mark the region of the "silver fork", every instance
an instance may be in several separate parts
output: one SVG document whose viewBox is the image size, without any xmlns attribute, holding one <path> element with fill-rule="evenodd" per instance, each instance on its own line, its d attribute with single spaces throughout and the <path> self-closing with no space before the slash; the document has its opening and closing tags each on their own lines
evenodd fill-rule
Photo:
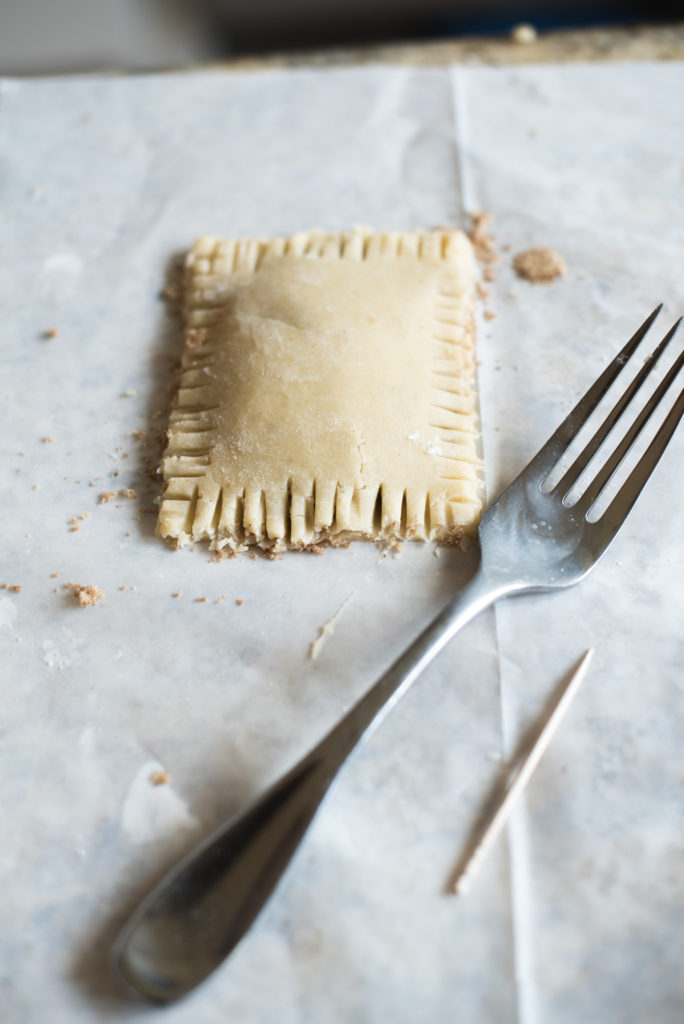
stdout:
<svg viewBox="0 0 684 1024">
<path fill-rule="evenodd" d="M 366 738 L 455 634 L 480 611 L 505 596 L 521 592 L 555 590 L 576 584 L 593 568 L 619 529 L 665 449 L 684 412 L 684 390 L 680 392 L 663 423 L 603 514 L 591 523 L 586 516 L 636 440 L 684 364 L 684 353 L 680 354 L 602 467 L 597 471 L 578 500 L 570 505 L 569 494 L 666 349 L 682 319 L 678 320 L 643 365 L 589 441 L 555 485 L 543 490 L 543 484 L 636 350 L 661 309 L 657 307 L 525 469 L 483 516 L 479 530 L 481 561 L 478 572 L 332 731 L 299 763 L 242 812 L 191 852 L 146 898 L 121 933 L 114 947 L 115 964 L 127 984 L 148 1000 L 168 1003 L 186 994 L 209 975 L 235 947 L 259 913 L 283 874 L 321 803 L 351 752 Z"/>
</svg>

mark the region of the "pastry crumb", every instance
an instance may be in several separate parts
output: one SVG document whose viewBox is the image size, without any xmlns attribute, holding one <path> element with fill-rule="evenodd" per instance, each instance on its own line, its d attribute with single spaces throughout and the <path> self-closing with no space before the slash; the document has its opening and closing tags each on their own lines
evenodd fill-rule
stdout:
<svg viewBox="0 0 684 1024">
<path fill-rule="evenodd" d="M 208 600 L 207 599 L 206 597 L 199 597 L 194 599 L 196 604 L 197 603 L 204 603 Z"/>
<path fill-rule="evenodd" d="M 70 528 L 70 532 L 77 532 L 80 530 L 80 526 L 78 524 L 76 525 L 72 525 Z"/>
<path fill-rule="evenodd" d="M 483 316 L 486 321 L 491 321 L 497 318 L 497 314 L 493 311 L 489 309 L 483 311 Z"/>
<path fill-rule="evenodd" d="M 534 284 L 545 284 L 550 283 L 565 272 L 567 268 L 564 260 L 556 251 L 546 247 L 536 247 L 519 253 L 514 257 L 513 264 L 514 269 L 518 276 L 525 279 Z"/>
<path fill-rule="evenodd" d="M 223 547 L 214 551 L 211 560 L 217 562 L 232 558 L 237 557 L 236 552 L 227 547 Z"/>
<path fill-rule="evenodd" d="M 241 599 L 236 599 L 235 604 L 238 606 L 243 606 L 244 604 L 244 600 L 240 598 Z"/>
<path fill-rule="evenodd" d="M 50 578 L 54 579 L 59 577 L 59 573 L 57 572 L 53 572 L 55 573 L 50 574 Z"/>
<path fill-rule="evenodd" d="M 119 490 L 119 495 L 124 498 L 131 499 L 135 499 L 137 496 L 135 489 L 131 488 L 124 488 Z"/>
<path fill-rule="evenodd" d="M 135 440 L 141 440 L 145 439 L 146 435 L 146 431 L 143 429 L 138 429 L 133 431 L 131 435 Z"/>
<path fill-rule="evenodd" d="M 154 786 L 158 786 L 168 784 L 170 780 L 170 775 L 164 770 L 154 770 L 150 776 L 150 780 Z"/>
<path fill-rule="evenodd" d="M 350 540 L 343 538 L 331 537 L 328 542 L 331 547 L 335 548 L 348 549 L 350 546 Z"/>
<path fill-rule="evenodd" d="M 491 214 L 483 212 L 476 212 L 471 215 L 471 225 L 469 236 L 478 262 L 485 264 L 491 276 L 486 276 L 483 272 L 483 277 L 489 281 L 493 280 L 493 272 L 490 265 L 498 260 L 498 254 L 495 244 L 494 236 L 489 233 L 487 229 L 491 220 Z"/>
<path fill-rule="evenodd" d="M 120 591 L 124 591 L 126 590 L 126 586 L 125 585 L 121 585 L 119 588 Z"/>
<path fill-rule="evenodd" d="M 52 327 L 44 331 L 43 331 L 41 336 L 45 339 L 53 339 L 59 337 L 59 331 L 57 327 Z"/>
<path fill-rule="evenodd" d="M 538 37 L 538 33 L 534 26 L 528 23 L 521 23 L 514 26 L 510 32 L 510 38 L 513 43 L 523 46 L 530 45 L 536 42 Z"/>
<path fill-rule="evenodd" d="M 53 443 L 54 439 L 52 436 L 45 436 L 41 438 L 42 443 L 46 444 L 49 443 Z"/>
<path fill-rule="evenodd" d="M 399 554 L 403 549 L 403 541 L 396 537 L 390 536 L 391 537 L 379 538 L 376 542 L 376 546 L 381 550 L 385 552 L 390 552 L 394 554 Z"/>
<path fill-rule="evenodd" d="M 194 349 L 202 345 L 206 338 L 206 329 L 202 328 L 188 328 L 185 333 L 185 346 L 189 349 Z"/>
<path fill-rule="evenodd" d="M 104 491 L 99 494 L 98 499 L 98 504 L 102 504 L 110 502 L 116 498 L 116 492 L 112 491 Z"/>
<path fill-rule="evenodd" d="M 137 391 L 133 389 L 127 389 L 121 393 L 121 397 L 129 398 L 137 396 Z"/>
<path fill-rule="evenodd" d="M 167 286 L 161 291 L 160 296 L 162 299 L 171 303 L 176 303 L 180 301 L 181 295 L 181 287 L 179 283 L 175 283 Z"/>
<path fill-rule="evenodd" d="M 170 595 L 174 598 L 178 598 L 183 595 L 181 590 L 178 591 L 171 594 L 173 595 Z"/>
<path fill-rule="evenodd" d="M 75 583 L 66 583 L 66 588 L 73 592 L 78 603 L 81 607 L 85 607 L 97 604 L 104 596 L 104 591 L 99 587 L 92 585 L 83 585 Z"/>
</svg>

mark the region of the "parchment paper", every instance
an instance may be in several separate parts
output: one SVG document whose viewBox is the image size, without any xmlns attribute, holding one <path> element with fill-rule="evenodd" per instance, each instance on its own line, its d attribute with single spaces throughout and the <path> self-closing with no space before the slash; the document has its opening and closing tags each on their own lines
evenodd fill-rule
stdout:
<svg viewBox="0 0 684 1024">
<path fill-rule="evenodd" d="M 491 301 L 499 319 L 480 326 L 480 370 L 488 485 L 493 495 L 517 472 L 612 353 L 662 297 L 671 319 L 681 298 L 682 183 L 681 65 L 421 71 L 397 68 L 3 82 L 0 93 L 3 347 L 2 491 L 5 501 L 0 580 L 23 589 L 0 591 L 3 694 L 0 747 L 3 900 L 0 964 L 4 1021 L 144 1020 L 156 1013 L 123 1000 L 107 968 L 110 940 L 143 893 L 176 858 L 292 763 L 335 721 L 472 571 L 476 557 L 407 545 L 397 558 L 366 546 L 272 563 L 245 557 L 213 565 L 202 547 L 173 554 L 153 537 L 155 486 L 145 472 L 180 342 L 177 324 L 157 298 L 170 259 L 200 234 L 277 234 L 312 227 L 414 228 L 457 222 L 475 205 L 492 210 L 501 245 L 552 244 L 568 259 L 567 277 L 546 289 L 515 281 L 504 252 Z M 475 621 L 440 658 L 346 771 L 275 899 L 222 971 L 186 1002 L 163 1012 L 168 1022 L 348 1022 L 673 1021 L 681 1018 L 682 796 L 680 761 L 682 620 L 680 436 L 601 567 L 576 592 L 514 601 Z M 450 873 L 508 754 L 574 660 L 594 643 L 596 664 L 511 827 L 463 900 L 444 895 Z M 309 644 L 349 595 L 353 595 L 317 660 L 307 659 Z M 100 586 L 105 599 L 83 610 L 62 586 L 67 581 Z M 98 504 L 98 494 L 128 487 L 139 495 Z"/>
</svg>

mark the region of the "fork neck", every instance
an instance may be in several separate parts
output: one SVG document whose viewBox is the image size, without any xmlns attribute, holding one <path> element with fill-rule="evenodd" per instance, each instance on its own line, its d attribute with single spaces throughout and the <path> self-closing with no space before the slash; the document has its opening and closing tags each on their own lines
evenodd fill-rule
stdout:
<svg viewBox="0 0 684 1024">
<path fill-rule="evenodd" d="M 474 575 L 447 605 L 428 628 L 436 636 L 441 631 L 439 651 L 462 628 L 478 614 L 501 598 L 517 591 L 523 586 L 520 582 L 504 575 L 500 575 L 480 563 Z"/>
<path fill-rule="evenodd" d="M 478 614 L 502 596 L 520 589 L 519 583 L 498 580 L 493 573 L 484 571 L 481 566 L 473 577 L 416 638 L 369 691 L 360 700 L 312 753 L 309 758 L 314 761 L 331 754 L 333 763 L 338 764 L 363 736 L 369 735 L 385 717 L 415 680 L 437 656 L 456 633 Z"/>
</svg>

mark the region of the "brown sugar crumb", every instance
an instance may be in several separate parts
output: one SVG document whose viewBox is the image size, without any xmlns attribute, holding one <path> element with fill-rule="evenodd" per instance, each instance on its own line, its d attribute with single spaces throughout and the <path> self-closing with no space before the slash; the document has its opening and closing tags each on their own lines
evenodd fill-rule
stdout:
<svg viewBox="0 0 684 1024">
<path fill-rule="evenodd" d="M 45 339 L 53 339 L 59 336 L 59 331 L 56 327 L 52 327 L 42 332 L 42 337 Z"/>
<path fill-rule="evenodd" d="M 16 593 L 21 593 L 22 587 L 21 585 L 10 585 L 8 588 L 11 592 Z"/>
<path fill-rule="evenodd" d="M 208 600 L 207 599 L 206 597 L 199 597 L 195 599 L 195 603 L 204 603 Z"/>
<path fill-rule="evenodd" d="M 212 557 L 211 561 L 222 561 L 231 558 L 236 557 L 236 552 L 226 547 L 219 549 L 214 551 Z"/>
<path fill-rule="evenodd" d="M 172 593 L 171 597 L 172 596 L 174 598 L 178 598 L 182 596 L 182 592 L 180 589 L 179 591 Z"/>
<path fill-rule="evenodd" d="M 395 537 L 390 537 L 388 538 L 381 538 L 376 542 L 376 546 L 381 550 L 386 552 L 388 551 L 398 555 L 403 549 L 403 542 Z"/>
<path fill-rule="evenodd" d="M 82 585 L 75 583 L 67 583 L 65 587 L 73 592 L 78 603 L 82 607 L 86 607 L 98 603 L 104 596 L 104 592 L 101 588 L 91 585 Z"/>
<path fill-rule="evenodd" d="M 158 786 L 168 784 L 170 780 L 170 775 L 164 770 L 155 770 L 150 775 L 150 780 L 154 786 Z"/>
<path fill-rule="evenodd" d="M 469 236 L 477 259 L 481 264 L 490 265 L 498 260 L 498 254 L 495 244 L 494 236 L 487 231 L 488 226 L 491 220 L 491 213 L 477 212 L 471 215 L 471 225 Z M 493 280 L 493 273 L 490 268 L 492 276 L 484 279 Z"/>
<path fill-rule="evenodd" d="M 119 587 L 119 591 L 124 591 L 126 590 L 126 586 L 124 585 L 122 585 Z"/>
<path fill-rule="evenodd" d="M 116 498 L 116 492 L 112 491 L 104 491 L 99 494 L 98 499 L 98 504 L 102 504 L 110 502 Z"/>
<path fill-rule="evenodd" d="M 497 318 L 497 314 L 491 310 L 487 309 L 483 312 L 483 316 L 486 321 L 491 321 Z"/>
<path fill-rule="evenodd" d="M 124 488 L 119 491 L 119 495 L 124 498 L 131 499 L 136 499 L 137 495 L 136 491 L 132 488 Z"/>
<path fill-rule="evenodd" d="M 331 547 L 336 548 L 348 549 L 350 546 L 350 542 L 351 541 L 334 537 L 329 538 L 329 543 Z"/>
<path fill-rule="evenodd" d="M 203 328 L 188 328 L 185 333 L 185 345 L 187 349 L 194 349 L 199 347 L 205 342 L 207 331 Z"/>
<path fill-rule="evenodd" d="M 243 606 L 244 604 L 244 600 L 242 599 L 236 599 L 235 604 L 238 606 Z"/>
<path fill-rule="evenodd" d="M 43 444 L 52 443 L 54 441 L 53 437 L 49 436 L 43 436 L 41 440 Z"/>
<path fill-rule="evenodd" d="M 565 272 L 567 268 L 564 260 L 559 254 L 550 248 L 542 247 L 537 247 L 519 253 L 514 257 L 513 266 L 516 274 L 534 284 L 546 284 L 550 283 Z"/>
</svg>

